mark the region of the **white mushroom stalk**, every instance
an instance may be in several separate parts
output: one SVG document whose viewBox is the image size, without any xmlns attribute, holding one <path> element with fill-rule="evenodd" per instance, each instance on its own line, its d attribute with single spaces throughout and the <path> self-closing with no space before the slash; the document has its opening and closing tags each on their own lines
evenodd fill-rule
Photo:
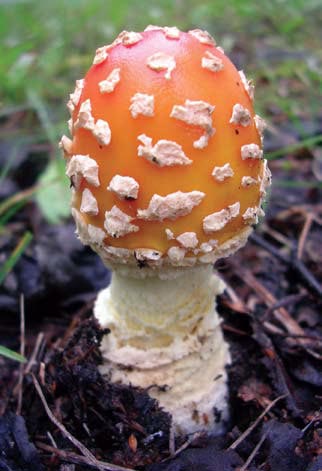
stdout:
<svg viewBox="0 0 322 471">
<path fill-rule="evenodd" d="M 149 394 L 160 402 L 161 406 L 172 415 L 175 433 L 190 433 L 199 430 L 214 431 L 214 425 L 218 417 L 222 418 L 215 432 L 220 433 L 228 416 L 227 401 L 227 376 L 226 367 L 231 360 L 227 344 L 223 340 L 220 319 L 216 311 L 215 297 L 224 290 L 224 284 L 213 272 L 211 265 L 207 264 L 175 272 L 170 269 L 163 269 L 158 273 L 152 272 L 152 276 L 142 278 L 141 269 L 135 277 L 135 270 L 130 270 L 128 274 L 114 270 L 111 285 L 106 289 L 99 293 L 95 306 L 94 313 L 102 327 L 110 329 L 111 333 L 104 337 L 101 347 L 102 354 L 105 362 L 101 369 L 102 373 L 108 375 L 112 381 L 135 385 L 149 389 Z"/>
</svg>

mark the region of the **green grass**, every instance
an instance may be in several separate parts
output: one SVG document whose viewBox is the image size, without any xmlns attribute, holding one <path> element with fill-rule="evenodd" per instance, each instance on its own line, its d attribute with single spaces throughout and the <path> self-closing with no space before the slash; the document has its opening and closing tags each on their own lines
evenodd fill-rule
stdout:
<svg viewBox="0 0 322 471">
<path fill-rule="evenodd" d="M 265 87 L 258 87 L 258 101 L 264 109 L 269 105 L 276 105 L 292 117 L 298 110 L 294 108 L 293 95 L 308 112 L 316 113 L 318 109 L 317 92 L 322 89 L 322 55 L 320 41 L 320 26 L 322 22 L 321 3 L 317 0 L 272 0 L 268 2 L 255 2 L 248 0 L 209 0 L 201 2 L 197 0 L 161 0 L 152 3 L 148 0 L 56 0 L 52 2 L 41 2 L 34 0 L 0 1 L 0 39 L 3 46 L 0 63 L 0 99 L 5 109 L 23 104 L 31 108 L 36 104 L 38 110 L 44 111 L 40 117 L 50 140 L 55 142 L 63 127 L 62 121 L 67 115 L 62 105 L 76 78 L 82 77 L 89 65 L 96 47 L 110 42 L 121 29 L 140 30 L 150 23 L 159 24 L 175 24 L 184 29 L 197 27 L 208 29 L 228 52 L 240 44 L 247 51 L 244 67 L 250 76 L 266 81 Z M 295 80 L 303 85 L 295 91 L 290 83 L 291 96 L 285 98 L 279 94 L 282 80 Z M 279 57 L 262 57 L 264 43 L 272 50 L 287 52 Z M 53 130 L 49 129 L 42 117 L 49 116 Z M 297 58 L 303 52 L 303 57 Z"/>
<path fill-rule="evenodd" d="M 14 351 L 5 347 L 0 345 L 0 355 L 12 360 L 22 363 L 24 363 L 27 361 L 25 357 Z"/>
<path fill-rule="evenodd" d="M 0 88 L 3 92 L 3 102 L 7 105 L 28 100 L 28 93 L 32 90 L 45 100 L 62 100 L 76 78 L 81 76 L 89 65 L 95 48 L 110 41 L 121 29 L 140 30 L 150 23 L 161 24 L 175 24 L 184 29 L 198 27 L 208 29 L 216 37 L 218 42 L 230 49 L 242 36 L 249 43 L 249 50 L 256 53 L 256 39 L 265 38 L 277 47 L 290 51 L 315 50 L 318 56 L 315 62 L 321 61 L 319 34 L 321 19 L 321 9 L 319 0 L 272 0 L 268 2 L 257 2 L 241 0 L 221 0 L 200 2 L 199 0 L 167 0 L 152 2 L 145 0 L 56 0 L 52 2 L 40 2 L 35 0 L 15 1 L 0 1 L 0 39 L 3 46 L 0 64 Z M 285 76 L 292 76 L 298 71 L 292 62 L 283 60 L 277 67 L 270 71 L 272 80 Z M 312 77 L 312 66 L 304 63 L 302 73 L 309 83 L 314 80 L 320 80 L 320 68 L 315 69 L 316 77 Z M 258 65 L 253 60 L 250 66 L 252 72 L 258 70 Z"/>
<path fill-rule="evenodd" d="M 0 268 L 0 285 L 1 285 L 9 273 L 13 268 L 19 260 L 22 255 L 32 240 L 33 236 L 29 231 L 26 231 L 14 249 L 9 257 Z"/>
<path fill-rule="evenodd" d="M 311 148 L 318 144 L 322 143 L 322 135 L 319 135 L 314 137 L 305 139 L 298 143 L 284 147 L 275 151 L 270 152 L 265 154 L 265 157 L 269 160 L 274 160 L 280 158 L 303 148 Z"/>
</svg>

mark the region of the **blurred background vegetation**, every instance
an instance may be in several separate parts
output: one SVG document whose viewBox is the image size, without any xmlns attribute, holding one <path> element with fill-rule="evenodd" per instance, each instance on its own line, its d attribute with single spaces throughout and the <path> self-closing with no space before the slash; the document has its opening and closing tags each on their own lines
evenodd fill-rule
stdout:
<svg viewBox="0 0 322 471">
<path fill-rule="evenodd" d="M 2 45 L 0 59 L 0 118 L 6 125 L 0 127 L 0 138 L 6 142 L 6 158 L 0 161 L 0 183 L 15 165 L 22 150 L 31 146 L 37 155 L 31 155 L 38 170 L 40 184 L 47 187 L 36 190 L 38 201 L 49 220 L 55 222 L 68 213 L 66 202 L 69 198 L 65 190 L 64 167 L 57 145 L 60 136 L 66 132 L 67 111 L 65 105 L 68 95 L 73 89 L 75 80 L 82 77 L 90 65 L 96 48 L 112 41 L 121 30 L 143 30 L 147 24 L 175 25 L 184 30 L 199 28 L 209 30 L 238 67 L 246 70 L 248 76 L 254 79 L 257 85 L 256 104 L 257 111 L 266 118 L 275 117 L 275 134 L 279 133 L 278 122 L 285 127 L 292 125 L 293 135 L 267 146 L 269 151 L 276 151 L 267 157 L 281 157 L 284 153 L 283 147 L 313 138 L 313 143 L 317 143 L 322 136 L 317 136 L 315 122 L 321 117 L 322 61 L 321 35 L 322 15 L 321 0 L 275 0 L 265 1 L 231 0 L 161 0 L 153 2 L 146 0 L 57 0 L 50 1 L 20 0 L 0 0 L 0 36 Z M 29 187 L 35 182 L 24 173 L 22 189 Z M 46 185 L 54 180 L 56 185 Z"/>
<path fill-rule="evenodd" d="M 242 61 L 250 74 L 273 82 L 275 92 L 268 98 L 265 90 L 266 100 L 294 112 L 299 104 L 277 99 L 276 92 L 279 88 L 274 81 L 298 76 L 312 91 L 322 84 L 321 63 L 321 41 L 322 9 L 320 0 L 276 0 L 264 1 L 230 0 L 161 0 L 153 2 L 146 0 L 55 0 L 51 1 L 17 0 L 1 0 L 0 5 L 0 33 L 2 47 L 0 77 L 1 75 L 2 106 L 25 104 L 34 105 L 33 98 L 41 99 L 49 106 L 58 105 L 72 87 L 73 81 L 84 73 L 91 63 L 93 52 L 99 45 L 109 43 L 122 29 L 141 30 L 148 24 L 175 25 L 184 30 L 196 27 L 209 30 L 228 54 L 233 50 L 242 53 Z M 313 99 L 310 103 L 313 109 L 319 105 Z M 59 112 L 51 120 L 56 123 Z M 266 51 L 259 42 L 266 44 Z"/>
</svg>

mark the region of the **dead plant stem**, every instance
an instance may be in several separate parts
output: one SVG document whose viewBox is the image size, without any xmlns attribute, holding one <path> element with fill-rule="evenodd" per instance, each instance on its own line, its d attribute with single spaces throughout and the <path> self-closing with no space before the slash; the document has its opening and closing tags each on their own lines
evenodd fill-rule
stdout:
<svg viewBox="0 0 322 471">
<path fill-rule="evenodd" d="M 271 409 L 276 405 L 276 403 L 283 399 L 287 397 L 287 393 L 278 397 L 272 401 L 258 417 L 229 447 L 229 449 L 236 449 L 254 429 Z"/>
</svg>

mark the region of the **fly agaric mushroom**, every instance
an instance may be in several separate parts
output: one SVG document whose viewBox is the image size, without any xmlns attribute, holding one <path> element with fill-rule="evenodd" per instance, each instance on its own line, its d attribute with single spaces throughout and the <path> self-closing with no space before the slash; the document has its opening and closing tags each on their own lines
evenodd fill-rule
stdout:
<svg viewBox="0 0 322 471">
<path fill-rule="evenodd" d="M 176 28 L 152 26 L 141 33 L 122 32 L 112 44 L 98 49 L 91 67 L 83 80 L 78 80 L 68 103 L 71 114 L 69 125 L 72 138 L 63 136 L 61 143 L 67 162 L 67 174 L 71 179 L 73 189 L 72 210 L 80 240 L 94 249 L 113 272 L 111 285 L 99 294 L 93 311 L 102 328 L 110 328 L 101 345 L 104 362 L 102 370 L 112 381 L 148 388 L 149 392 L 172 416 L 176 433 L 191 432 L 202 429 L 218 433 L 228 416 L 227 403 L 226 365 L 230 362 L 229 348 L 223 339 L 214 298 L 224 290 L 224 284 L 213 271 L 213 263 L 219 258 L 228 256 L 245 244 L 254 224 L 263 213 L 261 205 L 271 178 L 262 150 L 263 119 L 253 113 L 253 87 L 242 71 L 238 71 L 207 32 L 199 30 L 181 32 Z"/>
</svg>

